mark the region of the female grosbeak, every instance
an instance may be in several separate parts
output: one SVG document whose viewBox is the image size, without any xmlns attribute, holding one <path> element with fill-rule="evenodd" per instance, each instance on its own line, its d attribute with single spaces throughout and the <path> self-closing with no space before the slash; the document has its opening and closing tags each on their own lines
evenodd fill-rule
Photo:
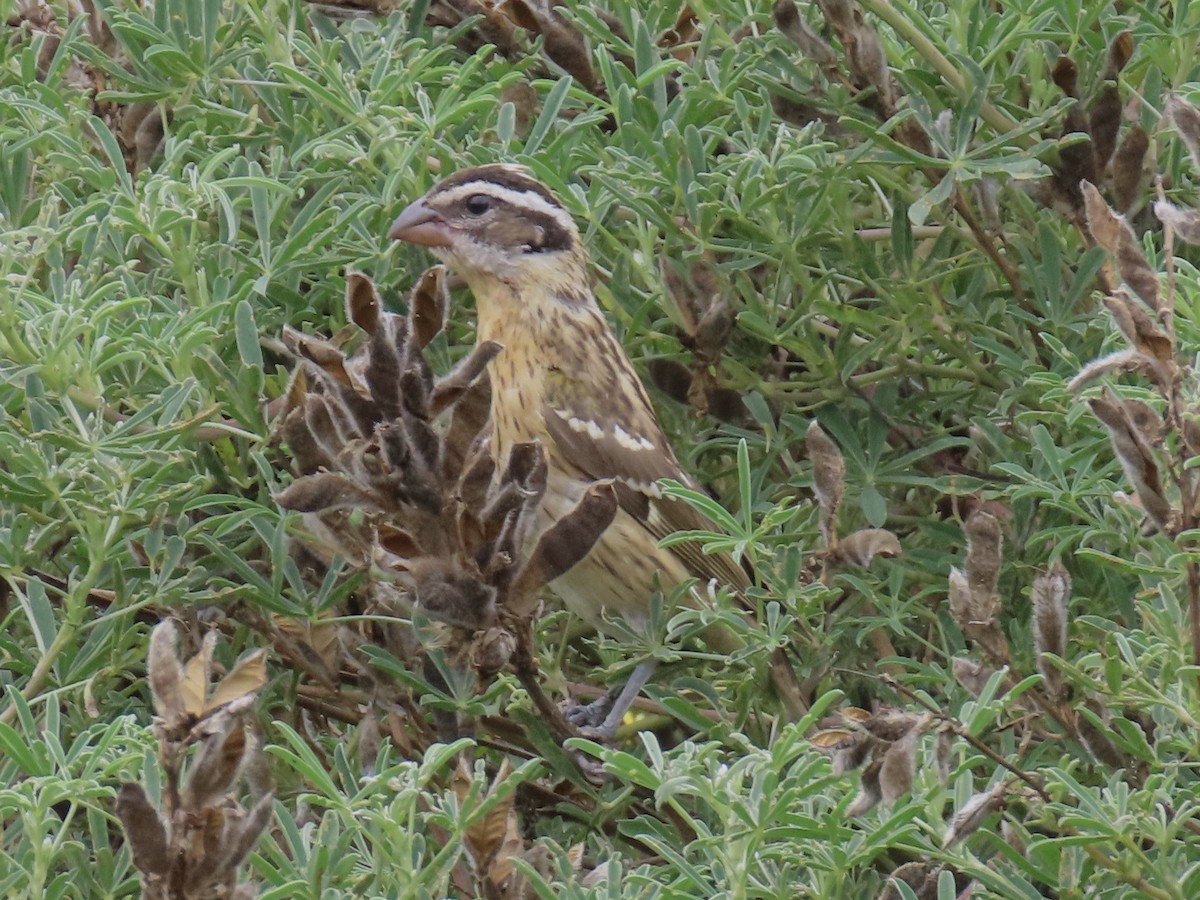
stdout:
<svg viewBox="0 0 1200 900">
<path fill-rule="evenodd" d="M 546 450 L 549 478 L 539 524 L 548 526 L 572 509 L 592 482 L 611 479 L 620 504 L 616 517 L 585 559 L 551 584 L 570 611 L 600 628 L 606 615 L 636 624 L 645 620 L 654 591 L 669 591 L 689 578 L 711 593 L 726 585 L 739 595 L 751 584 L 745 572 L 727 553 L 705 554 L 695 541 L 659 548 L 660 540 L 680 530 L 713 531 L 716 527 L 692 506 L 662 494 L 659 479 L 671 479 L 695 487 L 693 479 L 681 468 L 662 431 L 644 387 L 602 313 L 589 286 L 589 261 L 573 219 L 549 190 L 520 166 L 497 164 L 462 170 L 442 181 L 398 215 L 388 237 L 427 247 L 463 277 L 477 300 L 477 341 L 494 341 L 504 347 L 491 364 L 491 450 L 501 472 L 513 445 L 536 439 Z M 603 725 L 610 732 L 653 670 L 645 665 L 636 671 Z M 731 652 L 743 645 L 729 629 L 710 629 L 704 639 L 717 652 Z M 789 667 L 785 702 L 793 713 L 800 699 Z"/>
</svg>

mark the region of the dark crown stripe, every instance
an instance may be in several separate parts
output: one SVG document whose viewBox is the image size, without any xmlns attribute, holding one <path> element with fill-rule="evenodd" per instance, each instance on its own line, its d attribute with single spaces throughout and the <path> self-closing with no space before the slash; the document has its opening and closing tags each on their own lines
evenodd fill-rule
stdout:
<svg viewBox="0 0 1200 900">
<path fill-rule="evenodd" d="M 480 182 L 493 184 L 520 192 L 535 193 L 554 206 L 561 208 L 561 204 L 549 189 L 536 180 L 511 166 L 502 164 L 493 164 L 459 171 L 445 179 L 435 187 L 435 191 L 445 190 L 473 182 Z"/>
</svg>

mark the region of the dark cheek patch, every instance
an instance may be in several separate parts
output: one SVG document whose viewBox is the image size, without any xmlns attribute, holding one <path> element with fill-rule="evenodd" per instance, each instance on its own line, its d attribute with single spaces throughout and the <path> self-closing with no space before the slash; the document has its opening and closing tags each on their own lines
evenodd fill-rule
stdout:
<svg viewBox="0 0 1200 900">
<path fill-rule="evenodd" d="M 571 249 L 571 234 L 551 217 L 528 212 L 521 215 L 513 215 L 505 212 L 482 226 L 481 241 L 501 247 L 519 248 L 526 252 L 562 251 Z"/>
</svg>

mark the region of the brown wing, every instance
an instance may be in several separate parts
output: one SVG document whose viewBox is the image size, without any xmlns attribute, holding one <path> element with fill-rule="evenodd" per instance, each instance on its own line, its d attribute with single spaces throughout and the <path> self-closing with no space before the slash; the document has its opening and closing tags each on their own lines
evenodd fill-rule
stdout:
<svg viewBox="0 0 1200 900">
<path fill-rule="evenodd" d="M 641 385 L 621 353 L 625 371 L 616 374 L 605 390 L 596 390 L 556 369 L 548 374 L 543 412 L 546 429 L 565 462 L 592 480 L 612 479 L 616 486 L 619 505 L 658 541 L 678 531 L 717 531 L 715 524 L 688 503 L 663 496 L 657 482 L 666 477 L 698 490 L 694 480 L 682 469 L 664 436 Z M 750 585 L 746 574 L 727 553 L 705 554 L 699 542 L 689 541 L 675 545 L 669 549 L 682 560 L 692 575 L 707 583 L 712 579 L 740 590 Z"/>
</svg>

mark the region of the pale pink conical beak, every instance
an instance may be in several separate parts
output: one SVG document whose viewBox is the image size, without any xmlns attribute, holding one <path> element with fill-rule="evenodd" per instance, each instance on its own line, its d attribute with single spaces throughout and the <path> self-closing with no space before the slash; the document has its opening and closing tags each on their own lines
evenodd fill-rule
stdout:
<svg viewBox="0 0 1200 900">
<path fill-rule="evenodd" d="M 408 206 L 394 221 L 387 234 L 388 238 L 422 246 L 438 248 L 451 246 L 450 227 L 432 210 L 424 204 L 422 200 L 417 200 Z"/>
</svg>

